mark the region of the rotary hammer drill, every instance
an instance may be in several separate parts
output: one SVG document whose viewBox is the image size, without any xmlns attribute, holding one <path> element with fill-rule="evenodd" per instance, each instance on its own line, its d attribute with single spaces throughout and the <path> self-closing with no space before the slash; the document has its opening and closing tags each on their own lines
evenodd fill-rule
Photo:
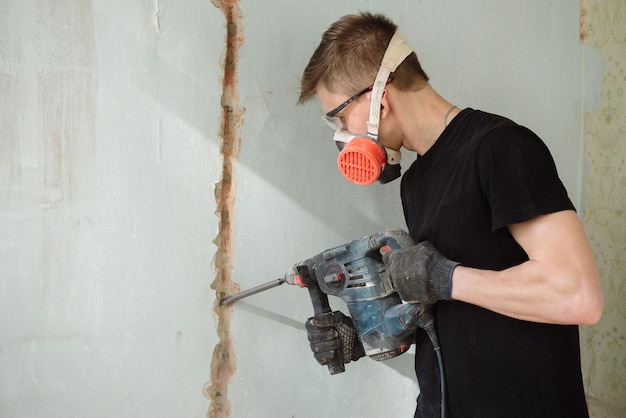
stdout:
<svg viewBox="0 0 626 418">
<path fill-rule="evenodd" d="M 386 250 L 404 248 L 415 244 L 406 231 L 396 229 L 390 229 L 329 249 L 296 264 L 282 278 L 227 297 L 221 300 L 220 305 L 227 305 L 235 301 L 285 283 L 292 284 L 307 288 L 312 302 L 315 316 L 334 315 L 329 305 L 328 295 L 340 297 L 346 304 L 359 339 L 363 346 L 366 355 L 375 360 L 384 360 L 404 353 L 411 345 L 413 333 L 418 326 L 424 328 L 429 335 L 434 334 L 434 323 L 432 315 L 421 303 L 403 303 L 393 288 L 382 259 L 382 253 Z M 344 372 L 345 368 L 343 356 L 340 350 L 335 350 L 335 355 L 328 365 L 329 373 L 334 374 Z"/>
</svg>

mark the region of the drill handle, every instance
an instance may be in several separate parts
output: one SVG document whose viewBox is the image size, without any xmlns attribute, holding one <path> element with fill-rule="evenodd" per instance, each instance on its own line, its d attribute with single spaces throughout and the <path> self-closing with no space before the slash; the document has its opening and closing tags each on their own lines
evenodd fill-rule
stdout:
<svg viewBox="0 0 626 418">
<path fill-rule="evenodd" d="M 314 311 L 314 316 L 321 316 L 332 312 L 329 303 L 328 296 L 322 292 L 317 284 L 315 286 L 307 287 Z"/>
<path fill-rule="evenodd" d="M 318 317 L 329 316 L 333 315 L 329 302 L 328 295 L 322 292 L 316 279 L 310 275 L 309 268 L 305 265 L 301 265 L 296 268 L 302 280 L 302 284 L 304 284 L 308 290 L 314 311 L 314 316 Z M 327 366 L 330 373 L 332 375 L 344 372 L 345 367 L 342 349 L 336 349 L 333 356 L 328 362 Z"/>
<path fill-rule="evenodd" d="M 314 315 L 318 317 L 322 316 L 333 315 L 332 311 L 329 304 L 328 296 L 322 292 L 315 280 L 314 281 L 314 285 L 307 286 L 314 310 Z M 328 361 L 327 366 L 330 373 L 332 375 L 344 372 L 345 368 L 342 349 L 341 348 L 334 351 L 333 357 Z"/>
<path fill-rule="evenodd" d="M 334 350 L 333 356 L 326 364 L 331 375 L 345 372 L 345 366 L 343 353 L 343 349 L 344 348 L 340 347 Z M 336 323 L 335 318 L 336 318 L 333 312 L 329 312 L 319 315 L 316 314 L 316 318 L 320 320 L 321 322 Z M 319 318 L 323 318 L 328 317 L 327 321 Z M 337 332 L 339 333 L 339 331 L 336 327 Z M 341 336 L 338 337 L 341 338 Z"/>
<path fill-rule="evenodd" d="M 410 235 L 406 231 L 399 229 L 387 229 L 369 237 L 368 246 L 370 250 L 377 250 L 386 251 L 390 249 L 397 249 L 409 247 L 415 245 L 415 244 Z"/>
<path fill-rule="evenodd" d="M 314 310 L 314 315 L 317 316 L 332 312 L 327 295 L 322 291 L 315 277 L 314 278 L 308 264 L 309 260 L 295 265 L 285 276 L 285 281 L 290 284 L 294 284 L 300 287 L 305 287 L 308 289 L 310 297 Z"/>
</svg>

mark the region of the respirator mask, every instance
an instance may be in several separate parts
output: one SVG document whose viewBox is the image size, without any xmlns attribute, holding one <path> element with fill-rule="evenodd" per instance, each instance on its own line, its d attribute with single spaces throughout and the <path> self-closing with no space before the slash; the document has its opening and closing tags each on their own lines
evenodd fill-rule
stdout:
<svg viewBox="0 0 626 418">
<path fill-rule="evenodd" d="M 396 32 L 389 43 L 373 85 L 363 90 L 323 117 L 326 123 L 335 130 L 333 139 L 340 151 L 337 162 L 339 170 L 348 181 L 360 185 L 368 185 L 378 180 L 382 185 L 400 177 L 401 173 L 400 159 L 401 155 L 400 151 L 393 150 L 382 146 L 378 139 L 378 130 L 382 96 L 386 85 L 394 79 L 390 76 L 409 54 L 413 51 L 402 34 Z M 371 97 L 369 117 L 367 124 L 367 134 L 363 136 L 356 136 L 343 129 L 343 122 L 335 116 L 338 112 L 354 100 L 368 91 L 372 91 Z"/>
</svg>

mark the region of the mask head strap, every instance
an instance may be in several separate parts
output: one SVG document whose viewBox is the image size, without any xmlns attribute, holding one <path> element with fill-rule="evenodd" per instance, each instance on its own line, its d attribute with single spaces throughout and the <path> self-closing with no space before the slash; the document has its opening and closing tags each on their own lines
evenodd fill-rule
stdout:
<svg viewBox="0 0 626 418">
<path fill-rule="evenodd" d="M 387 83 L 390 73 L 395 71 L 398 66 L 414 51 L 408 44 L 404 36 L 400 32 L 396 31 L 390 41 L 386 50 L 380 67 L 373 85 L 370 106 L 369 120 L 367 123 L 368 133 L 368 137 L 377 140 L 378 136 L 378 128 L 379 124 L 382 95 Z"/>
</svg>

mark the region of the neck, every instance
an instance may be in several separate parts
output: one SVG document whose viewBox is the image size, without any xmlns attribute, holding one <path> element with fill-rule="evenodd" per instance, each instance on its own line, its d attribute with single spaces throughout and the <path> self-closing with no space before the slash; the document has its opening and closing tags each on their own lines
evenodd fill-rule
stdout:
<svg viewBox="0 0 626 418">
<path fill-rule="evenodd" d="M 426 87 L 416 92 L 409 92 L 401 94 L 401 102 L 397 107 L 399 124 L 403 137 L 402 146 L 409 150 L 416 152 L 420 155 L 424 155 L 434 144 L 445 128 L 460 111 L 436 92 L 431 86 L 427 85 Z"/>
</svg>

